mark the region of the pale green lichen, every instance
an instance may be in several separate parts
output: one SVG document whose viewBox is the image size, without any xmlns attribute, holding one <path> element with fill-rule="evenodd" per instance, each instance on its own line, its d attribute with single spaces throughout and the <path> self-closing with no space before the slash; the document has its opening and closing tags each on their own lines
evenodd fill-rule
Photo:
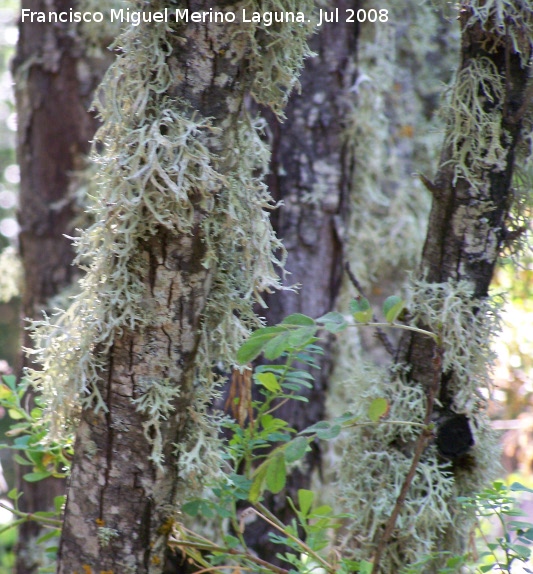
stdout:
<svg viewBox="0 0 533 574">
<path fill-rule="evenodd" d="M 340 501 L 344 512 L 348 511 L 352 517 L 348 525 L 348 534 L 344 543 L 357 559 L 370 559 L 399 495 L 406 476 L 411 465 L 413 445 L 421 429 L 409 423 L 420 423 L 425 419 L 426 397 L 422 387 L 403 382 L 401 371 L 392 378 L 386 370 L 365 365 L 357 371 L 348 385 L 356 399 L 350 406 L 350 410 L 362 420 L 367 419 L 368 406 L 374 398 L 387 397 L 390 405 L 389 420 L 404 421 L 403 425 L 385 423 L 353 429 L 342 441 L 339 447 L 343 454 L 343 461 L 339 473 Z M 435 451 L 432 447 L 425 452 L 419 465 L 398 519 L 394 537 L 387 546 L 382 562 L 383 572 L 394 572 L 430 552 L 446 527 L 453 523 L 449 503 L 453 493 L 453 477 L 450 472 L 443 472 L 442 465 L 437 462 Z"/>
<path fill-rule="evenodd" d="M 14 248 L 9 246 L 4 249 L 0 254 L 0 301 L 5 303 L 20 295 L 22 279 L 22 265 L 19 257 Z"/>
<path fill-rule="evenodd" d="M 377 26 L 366 23 L 360 24 L 361 33 L 358 44 L 358 78 L 354 88 L 354 108 L 348 123 L 346 137 L 353 150 L 356 162 L 350 195 L 351 217 L 347 226 L 348 252 L 352 269 L 365 290 L 392 277 L 397 277 L 417 264 L 423 242 L 430 203 L 429 193 L 415 176 L 416 172 L 429 173 L 436 162 L 442 141 L 443 122 L 435 112 L 442 89 L 441 82 L 449 79 L 456 55 L 448 46 L 457 42 L 457 26 L 442 20 L 429 2 L 396 3 L 389 1 L 381 4 L 380 8 L 388 9 L 391 25 Z M 429 60 L 435 65 L 426 66 Z"/>
<path fill-rule="evenodd" d="M 445 283 L 429 283 L 423 280 L 412 279 L 409 290 L 411 303 L 409 309 L 413 316 L 413 324 L 425 325 L 428 330 L 438 334 L 442 342 L 443 354 L 442 372 L 453 372 L 452 387 L 454 402 L 453 407 L 458 412 L 472 413 L 478 406 L 481 396 L 479 389 L 491 390 L 490 377 L 494 355 L 492 344 L 500 329 L 499 302 L 491 298 L 482 299 L 474 297 L 474 289 L 472 283 L 465 281 L 449 281 Z"/>
<path fill-rule="evenodd" d="M 140 394 L 139 398 L 132 401 L 136 406 L 138 411 L 143 413 L 147 419 L 143 422 L 143 429 L 145 437 L 152 447 L 152 451 L 150 457 L 156 466 L 163 470 L 162 462 L 164 461 L 163 448 L 164 444 L 161 432 L 161 422 L 167 420 L 168 418 L 175 409 L 172 402 L 181 395 L 181 389 L 174 384 L 168 378 L 161 381 L 153 380 L 146 380 L 139 378 L 138 382 Z"/>
<path fill-rule="evenodd" d="M 252 51 L 253 55 L 251 66 L 255 76 L 252 92 L 253 97 L 259 102 L 273 109 L 279 116 L 283 118 L 283 109 L 291 92 L 298 84 L 298 74 L 303 65 L 304 59 L 312 55 L 307 43 L 307 37 L 313 30 L 314 24 L 312 16 L 315 8 L 315 2 L 311 0 L 248 0 L 246 4 L 247 10 L 261 13 L 270 12 L 292 12 L 296 14 L 301 11 L 305 16 L 305 22 L 285 24 L 279 23 L 268 26 L 263 23 L 251 26 Z"/>
<path fill-rule="evenodd" d="M 97 534 L 98 542 L 101 547 L 108 547 L 111 541 L 119 537 L 119 532 L 115 529 L 107 527 L 102 527 L 97 528 Z"/>
<path fill-rule="evenodd" d="M 460 553 L 466 536 L 473 523 L 471 514 L 462 511 L 455 501 L 456 496 L 471 496 L 497 474 L 498 466 L 494 461 L 497 438 L 486 415 L 486 398 L 490 392 L 490 370 L 493 357 L 491 342 L 498 332 L 499 322 L 498 303 L 491 299 L 475 299 L 472 285 L 465 281 L 436 284 L 411 278 L 409 308 L 414 325 L 419 325 L 439 335 L 443 351 L 442 372 L 452 375 L 448 390 L 453 401 L 445 409 L 468 415 L 475 443 L 469 454 L 474 462 L 465 469 L 455 469 L 438 457 L 436 447 L 430 444 L 424 452 L 397 521 L 393 537 L 386 547 L 382 562 L 383 571 L 392 572 L 417 561 L 422 556 L 431 554 L 446 541 L 445 550 Z M 367 365 L 360 361 L 353 366 L 343 392 L 344 397 L 357 397 L 348 408 L 361 421 L 366 420 L 369 406 L 373 399 L 384 396 L 388 401 L 391 409 L 382 424 L 356 427 L 337 446 L 337 452 L 342 453 L 342 464 L 337 464 L 340 506 L 352 516 L 345 544 L 358 559 L 371 559 L 411 466 L 415 441 L 422 430 L 411 423 L 422 423 L 426 414 L 427 399 L 424 387 L 410 380 L 409 371 L 400 365 L 390 370 Z M 437 416 L 442 406 L 437 399 L 436 412 Z"/>
<path fill-rule="evenodd" d="M 178 446 L 181 476 L 205 478 L 217 472 L 217 429 L 207 412 L 217 380 L 212 367 L 227 369 L 233 364 L 235 352 L 250 328 L 259 323 L 251 307 L 262 291 L 279 287 L 275 266 L 281 263 L 274 254 L 283 248 L 272 232 L 267 211 L 273 207 L 263 179 L 270 155 L 261 138 L 262 124 L 250 119 L 243 110 L 216 121 L 202 116 L 186 101 L 166 93 L 177 71 L 170 69 L 171 38 L 176 32 L 163 23 L 129 28 L 119 39 L 122 54 L 108 72 L 96 104 L 104 122 L 95 139 L 106 147 L 103 154 L 94 158 L 99 163 L 98 190 L 90 208 L 94 223 L 77 239 L 78 261 L 85 264 L 86 275 L 81 279 L 81 291 L 68 309 L 36 323 L 35 342 L 42 369 L 28 374 L 45 395 L 53 433 L 72 432 L 81 405 L 106 410 L 106 403 L 100 391 L 100 378 L 107 365 L 108 354 L 115 338 L 126 329 L 137 330 L 159 321 L 145 304 L 144 265 L 138 246 L 164 228 L 178 234 L 191 234 L 200 221 L 206 252 L 202 265 L 212 271 L 208 300 L 202 319 L 192 403 L 187 416 L 187 438 Z M 233 47 L 248 46 L 249 65 L 255 74 L 254 96 L 279 113 L 308 51 L 305 41 L 307 26 L 273 26 L 267 30 L 239 26 Z M 152 459 L 157 466 L 162 463 L 160 423 L 173 414 L 163 402 L 180 394 L 166 381 L 146 380 L 145 391 L 134 403 L 147 416 L 145 429 L 152 437 Z M 296 3 L 276 1 L 271 5 L 296 10 Z M 313 8 L 308 2 L 300 10 Z"/>
<path fill-rule="evenodd" d="M 489 171 L 500 172 L 506 169 L 508 151 L 504 144 L 506 136 L 502 127 L 501 116 L 504 100 L 504 81 L 494 63 L 486 57 L 470 60 L 467 67 L 460 70 L 455 81 L 452 96 L 448 106 L 449 128 L 449 135 L 445 143 L 451 147 L 451 156 L 450 163 L 454 170 L 454 185 L 459 177 L 466 179 L 474 190 L 483 191 L 487 184 L 485 174 Z"/>
<path fill-rule="evenodd" d="M 533 47 L 533 6 L 530 0 L 472 0 L 467 7 L 473 12 L 466 25 L 473 26 L 476 22 L 480 22 L 484 29 L 494 33 L 494 40 L 502 44 L 511 42 L 513 51 L 519 54 L 524 66 L 529 64 L 531 47 Z"/>
</svg>

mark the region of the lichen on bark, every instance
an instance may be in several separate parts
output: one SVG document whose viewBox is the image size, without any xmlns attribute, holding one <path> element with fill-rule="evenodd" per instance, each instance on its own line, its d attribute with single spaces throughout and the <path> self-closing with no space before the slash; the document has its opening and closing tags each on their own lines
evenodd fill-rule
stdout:
<svg viewBox="0 0 533 574">
<path fill-rule="evenodd" d="M 70 572 L 88 566 L 123 572 L 160 572 L 163 568 L 168 530 L 161 527 L 176 516 L 178 503 L 218 472 L 217 428 L 206 414 L 217 383 L 216 372 L 231 367 L 236 349 L 250 328 L 259 323 L 251 307 L 262 291 L 278 287 L 276 251 L 281 247 L 271 230 L 267 211 L 274 207 L 262 180 L 270 153 L 260 138 L 262 126 L 245 112 L 244 99 L 250 95 L 280 113 L 307 53 L 308 26 L 291 23 L 274 25 L 154 22 L 127 29 L 117 43 L 121 54 L 108 73 L 96 103 L 104 124 L 95 139 L 104 152 L 96 157 L 100 189 L 93 206 L 94 222 L 77 240 L 78 258 L 87 267 L 80 292 L 69 309 L 39 323 L 35 336 L 44 370 L 31 372 L 33 381 L 47 396 L 50 419 L 56 434 L 77 428 L 76 449 L 59 558 L 59 572 Z M 153 11 L 178 7 L 162 0 L 132 7 Z M 96 543 L 103 527 L 117 533 L 103 545 Z M 188 2 L 189 10 L 209 9 L 213 2 Z M 277 8 L 296 9 L 295 2 L 274 2 Z M 245 3 L 236 3 L 218 9 L 238 11 Z M 312 13 L 312 2 L 297 7 Z"/>
<path fill-rule="evenodd" d="M 379 478 L 382 497 L 396 506 L 401 485 L 406 479 L 413 457 L 414 443 L 401 430 L 387 431 L 380 427 L 355 433 L 354 440 L 348 439 L 349 464 L 344 469 L 344 498 L 356 503 L 351 507 L 357 518 L 352 531 L 356 557 L 375 560 L 373 572 L 392 572 L 428 553 L 432 561 L 424 566 L 424 572 L 435 573 L 446 562 L 446 553 L 463 553 L 472 516 L 461 509 L 455 498 L 470 495 L 481 488 L 496 470 L 497 444 L 485 412 L 491 357 L 490 344 L 498 326 L 498 306 L 488 294 L 494 268 L 507 236 L 505 227 L 513 200 L 512 179 L 515 165 L 531 157 L 531 123 L 525 120 L 531 81 L 529 64 L 533 50 L 531 27 L 533 8 L 532 3 L 497 0 L 489 2 L 464 2 L 459 12 L 462 34 L 461 59 L 450 101 L 446 109 L 447 123 L 439 168 L 433 181 L 424 181 L 434 197 L 419 271 L 407 284 L 411 296 L 409 307 L 415 325 L 437 332 L 442 342 L 438 347 L 433 339 L 417 333 L 404 335 L 393 371 L 362 372 L 356 380 L 368 399 L 376 396 L 377 390 L 390 399 L 394 418 L 403 421 L 420 420 L 420 412 L 412 414 L 412 400 L 406 400 L 415 389 L 436 423 L 437 440 L 424 449 L 396 519 L 372 498 Z M 475 444 L 448 460 L 439 449 L 439 424 L 454 417 L 463 425 L 457 432 L 471 433 Z M 376 461 L 366 473 L 356 456 L 375 450 Z M 391 535 L 383 546 L 380 541 L 387 530 Z M 472 445 L 467 435 L 465 443 Z"/>
</svg>

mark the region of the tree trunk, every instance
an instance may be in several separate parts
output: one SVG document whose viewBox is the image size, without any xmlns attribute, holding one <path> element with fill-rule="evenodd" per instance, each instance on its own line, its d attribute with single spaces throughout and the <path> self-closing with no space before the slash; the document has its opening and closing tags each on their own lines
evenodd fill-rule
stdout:
<svg viewBox="0 0 533 574">
<path fill-rule="evenodd" d="M 448 557 L 462 554 L 473 523 L 471 514 L 460 507 L 457 496 L 471 496 L 480 491 L 497 471 L 497 445 L 485 413 L 487 403 L 481 391 L 490 388 L 491 339 L 497 330 L 497 308 L 487 295 L 494 268 L 505 241 L 515 234 L 508 234 L 509 214 L 514 195 L 513 172 L 520 145 L 529 154 L 527 134 L 522 134 L 522 122 L 528 102 L 529 61 L 532 53 L 533 17 L 531 6 L 519 3 L 502 16 L 496 5 L 463 4 L 460 14 L 462 37 L 459 68 L 446 113 L 448 121 L 438 171 L 433 181 L 420 177 L 434 198 L 418 278 L 410 279 L 409 321 L 437 336 L 409 332 L 401 338 L 395 365 L 388 370 L 366 365 L 353 375 L 355 383 L 346 390 L 359 398 L 350 405 L 355 415 L 367 419 L 369 402 L 376 398 L 386 398 L 389 408 L 382 425 L 354 430 L 343 445 L 343 463 L 339 473 L 343 500 L 354 521 L 349 527 L 355 559 L 373 560 L 372 574 L 396 572 L 409 565 L 433 574 L 443 567 Z"/>
<path fill-rule="evenodd" d="M 485 406 L 478 389 L 487 384 L 490 359 L 490 342 L 495 333 L 494 310 L 488 302 L 488 292 L 498 257 L 511 237 L 508 228 L 514 196 L 513 177 L 518 145 L 523 144 L 522 121 L 528 102 L 529 61 L 532 54 L 533 11 L 525 5 L 516 12 L 514 22 L 506 29 L 494 10 L 487 10 L 480 15 L 467 5 L 462 8 L 460 16 L 462 31 L 461 60 L 450 105 L 450 117 L 439 169 L 433 182 L 425 181 L 433 196 L 433 201 L 421 264 L 421 280 L 416 286 L 413 305 L 421 326 L 438 333 L 442 340 L 440 350 L 431 338 L 417 333 L 404 335 L 401 345 L 400 361 L 409 367 L 410 379 L 424 388 L 431 406 L 433 396 L 439 401 L 431 418 L 437 421 L 436 443 L 439 460 L 451 464 L 443 473 L 453 472 L 456 495 L 467 496 L 478 491 L 495 472 L 495 445 L 484 413 Z M 468 519 L 463 517 L 463 525 L 450 524 L 439 538 L 438 550 L 456 553 L 464 550 Z M 449 512 L 453 515 L 460 511 L 452 497 L 449 501 Z M 453 321 L 462 325 L 459 338 L 455 336 Z M 455 300 L 456 311 L 446 309 L 445 296 L 449 306 Z"/>
<path fill-rule="evenodd" d="M 263 311 L 268 325 L 275 325 L 294 312 L 317 318 L 334 309 L 343 269 L 343 225 L 348 217 L 347 202 L 348 187 L 352 177 L 353 163 L 344 136 L 353 98 L 349 91 L 355 81 L 355 65 L 358 28 L 343 18 L 341 22 L 326 24 L 311 38 L 310 45 L 316 56 L 308 60 L 300 78 L 301 93 L 292 96 L 286 109 L 286 118 L 282 123 L 271 113 L 264 113 L 268 120 L 272 153 L 267 183 L 274 200 L 284 202 L 271 215 L 272 224 L 287 253 L 285 285 L 299 285 L 298 291 L 280 291 L 265 297 L 268 308 Z M 320 371 L 313 369 L 314 388 L 301 392 L 310 399 L 308 403 L 292 402 L 280 408 L 276 413 L 298 431 L 325 418 L 325 401 L 332 360 L 330 340 L 324 354 L 319 360 Z M 309 488 L 313 472 L 319 470 L 321 459 L 318 445 L 314 445 L 313 452 L 307 456 L 305 472 L 296 468 L 288 478 L 287 488 L 278 495 L 266 494 L 264 503 L 283 522 L 289 523 L 294 515 L 287 503 L 287 496 L 296 501 L 298 489 Z M 269 540 L 267 527 L 256 522 L 248 525 L 246 531 L 247 542 L 262 557 L 271 560 L 281 549 Z M 356 9 L 356 2 L 342 1 L 336 5 L 343 16 L 349 8 Z"/>
<path fill-rule="evenodd" d="M 70 394 L 80 362 L 88 365 L 81 374 L 87 382 L 80 389 L 83 401 L 59 555 L 60 574 L 95 570 L 125 573 L 163 573 L 167 542 L 180 503 L 218 471 L 217 431 L 204 415 L 212 396 L 213 366 L 231 367 L 234 351 L 254 319 L 251 309 L 253 294 L 276 283 L 272 268 L 272 244 L 268 219 L 262 209 L 269 201 L 258 175 L 265 171 L 265 151 L 243 107 L 248 94 L 280 111 L 306 51 L 307 26 L 269 27 L 256 24 L 184 21 L 176 22 L 143 24 L 127 31 L 121 39 L 122 54 L 104 82 L 103 128 L 97 136 L 108 148 L 102 159 L 103 186 L 95 225 L 83 237 L 93 258 L 80 299 L 68 313 L 73 336 L 83 325 L 89 341 L 72 350 L 74 358 L 63 391 Z M 210 10 L 241 14 L 244 3 L 224 5 L 203 1 L 186 3 L 189 11 Z M 149 12 L 186 8 L 169 1 L 155 1 L 142 7 Z M 311 13 L 309 3 L 298 8 Z M 44 375 L 52 380 L 53 370 Z M 58 350 L 56 360 L 65 354 Z"/>
<path fill-rule="evenodd" d="M 16 79 L 16 91 L 18 126 L 18 159 L 21 170 L 19 220 L 21 228 L 20 236 L 20 251 L 24 272 L 24 288 L 22 300 L 22 317 L 39 321 L 49 304 L 49 300 L 72 282 L 78 273 L 72 265 L 73 249 L 65 235 L 72 235 L 74 214 L 73 173 L 82 170 L 97 123 L 95 116 L 88 113 L 93 91 L 100 79 L 105 60 L 89 59 L 84 51 L 83 42 L 70 26 L 27 22 L 20 23 L 18 49 L 13 68 Z M 35 483 L 26 483 L 21 477 L 28 467 L 18 467 L 18 490 L 24 494 L 20 501 L 21 510 L 27 512 L 54 510 L 53 498 L 65 492 L 64 480 L 49 479 Z M 20 527 L 16 570 L 18 574 L 34 574 L 42 563 L 43 556 L 39 556 L 35 541 L 43 532 L 37 522 L 26 522 Z M 24 0 L 21 8 L 36 11 L 45 11 L 51 8 L 50 3 L 39 0 Z M 71 0 L 58 0 L 53 8 L 59 11 L 67 11 L 75 5 Z M 23 330 L 23 347 L 32 348 L 29 331 Z M 30 367 L 31 361 L 23 353 L 20 368 Z M 33 403 L 33 393 L 27 394 L 28 405 Z M 91 71 L 82 75 L 79 70 Z"/>
</svg>

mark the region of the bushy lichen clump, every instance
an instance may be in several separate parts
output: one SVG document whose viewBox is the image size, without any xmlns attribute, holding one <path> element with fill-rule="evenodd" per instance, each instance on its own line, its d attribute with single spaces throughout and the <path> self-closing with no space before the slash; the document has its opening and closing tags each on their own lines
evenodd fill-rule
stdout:
<svg viewBox="0 0 533 574">
<path fill-rule="evenodd" d="M 456 496 L 470 494 L 483 486 L 497 471 L 493 456 L 496 440 L 484 411 L 489 380 L 489 370 L 492 359 L 490 344 L 498 329 L 498 313 L 493 301 L 473 300 L 473 287 L 466 282 L 436 284 L 413 280 L 410 287 L 412 300 L 409 306 L 414 324 L 421 324 L 441 337 L 443 354 L 442 369 L 444 373 L 453 373 L 449 391 L 453 399 L 450 405 L 437 404 L 436 413 L 444 406 L 452 411 L 467 414 L 476 443 L 471 454 L 475 462 L 467 472 L 451 471 L 450 463 L 438 458 L 436 447 L 432 444 L 425 450 L 397 522 L 393 537 L 382 559 L 383 571 L 392 572 L 435 551 L 438 542 L 452 526 L 459 539 L 467 533 L 471 523 L 466 514 L 459 511 L 453 501 Z M 361 365 L 355 370 L 346 390 L 346 396 L 357 396 L 350 409 L 364 421 L 370 403 L 375 397 L 386 397 L 391 407 L 386 420 L 401 422 L 356 428 L 342 442 L 343 461 L 339 475 L 339 485 L 342 504 L 347 505 L 354 518 L 349 531 L 355 539 L 355 556 L 370 559 L 388 521 L 412 462 L 414 445 L 422 429 L 409 423 L 423 423 L 427 406 L 426 389 L 410 380 L 408 369 L 397 366 L 392 370 Z M 452 541 L 457 551 L 461 551 L 460 545 Z"/>
<path fill-rule="evenodd" d="M 344 438 L 340 446 L 343 453 L 343 461 L 339 475 L 341 503 L 354 519 L 349 525 L 346 548 L 358 558 L 371 559 L 381 535 L 402 488 L 403 483 L 411 465 L 413 445 L 421 429 L 408 423 L 423 423 L 426 407 L 426 397 L 421 387 L 408 384 L 402 381 L 402 373 L 395 374 L 392 379 L 388 370 L 365 366 L 359 369 L 353 382 L 349 383 L 350 388 L 357 392 L 357 398 L 351 406 L 351 410 L 365 421 L 371 399 L 385 396 L 390 402 L 389 420 L 405 421 L 405 425 L 387 424 L 357 428 Z M 406 500 L 398 520 L 394 538 L 388 545 L 382 561 L 383 572 L 395 572 L 429 552 L 441 533 L 452 521 L 448 505 L 453 489 L 453 479 L 449 473 L 443 473 L 437 461 L 433 446 L 425 454 L 418 466 Z"/>
<path fill-rule="evenodd" d="M 164 24 L 152 23 L 130 28 L 118 40 L 122 53 L 108 72 L 96 104 L 104 122 L 95 139 L 105 150 L 94 158 L 99 163 L 99 188 L 91 209 L 95 222 L 77 239 L 78 262 L 87 262 L 80 293 L 69 308 L 36 324 L 35 339 L 42 371 L 32 371 L 29 376 L 45 395 L 54 433 L 71 432 L 80 407 L 107 408 L 101 392 L 101 380 L 113 342 L 125 329 L 140 330 L 159 322 L 145 301 L 146 262 L 142 259 L 140 246 L 164 228 L 183 237 L 202 232 L 206 251 L 201 265 L 210 270 L 208 300 L 202 319 L 202 331 L 197 354 L 195 393 L 189 415 L 192 422 L 188 444 L 177 447 L 191 452 L 191 445 L 206 445 L 207 437 L 217 435 L 206 420 L 206 405 L 210 402 L 216 380 L 212 366 L 227 368 L 233 363 L 234 352 L 250 328 L 259 322 L 251 309 L 263 290 L 279 286 L 275 266 L 280 264 L 274 253 L 281 248 L 271 229 L 267 211 L 273 207 L 263 179 L 269 154 L 260 136 L 262 125 L 241 112 L 244 90 L 235 89 L 221 117 L 203 117 L 178 91 L 194 95 L 202 70 L 196 68 L 186 80 L 183 70 L 173 68 L 173 52 L 179 32 Z M 273 26 L 267 30 L 249 24 L 236 27 L 227 58 L 247 59 L 253 78 L 248 87 L 254 97 L 280 113 L 305 56 L 309 54 L 305 40 L 309 30 L 303 26 Z M 180 395 L 167 381 L 145 380 L 144 393 L 135 403 L 146 416 L 146 430 L 152 441 L 154 463 L 161 463 L 161 436 L 158 430 L 161 419 L 172 415 L 166 404 L 168 397 Z M 203 466 L 198 458 L 179 457 L 185 476 L 202 467 L 202 473 L 214 470 L 208 453 L 202 452 Z M 313 11 L 313 3 L 272 2 L 277 8 Z M 164 3 L 153 2 L 149 10 L 163 9 Z M 219 77 L 222 86 L 227 79 Z"/>
</svg>

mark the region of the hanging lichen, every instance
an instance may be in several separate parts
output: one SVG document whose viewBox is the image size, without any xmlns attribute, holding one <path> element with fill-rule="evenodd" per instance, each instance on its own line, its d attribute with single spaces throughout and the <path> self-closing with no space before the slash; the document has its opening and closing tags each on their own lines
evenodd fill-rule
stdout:
<svg viewBox="0 0 533 574">
<path fill-rule="evenodd" d="M 491 342 L 498 332 L 498 312 L 493 302 L 474 301 L 472 286 L 466 282 L 435 284 L 412 280 L 410 309 L 413 324 L 424 324 L 428 330 L 438 334 L 443 342 L 442 371 L 455 374 L 450 392 L 453 396 L 453 403 L 445 408 L 467 415 L 475 443 L 470 455 L 477 462 L 466 472 L 452 471 L 451 464 L 439 455 L 435 444 L 431 444 L 424 452 L 396 524 L 395 536 L 387 546 L 381 561 L 383 572 L 393 572 L 435 551 L 447 530 L 453 527 L 458 541 L 468 534 L 472 517 L 451 504 L 456 496 L 472 495 L 499 472 L 493 456 L 496 442 L 496 436 L 485 413 L 486 401 L 490 388 L 489 370 L 493 357 Z M 391 405 L 387 420 L 398 422 L 355 428 L 338 447 L 343 454 L 338 483 L 342 505 L 348 507 L 354 519 L 350 525 L 347 545 L 358 559 L 370 559 L 389 519 L 411 465 L 414 445 L 425 417 L 427 405 L 426 389 L 410 380 L 409 371 L 397 365 L 392 372 L 363 364 L 353 372 L 353 379 L 345 384 L 347 396 L 357 396 L 350 409 L 364 421 L 370 402 L 377 397 L 385 397 Z M 463 551 L 457 543 L 454 547 L 446 546 L 446 551 Z"/>
<path fill-rule="evenodd" d="M 282 248 L 271 229 L 268 212 L 273 206 L 262 179 L 270 156 L 261 138 L 262 124 L 249 118 L 238 103 L 245 94 L 236 91 L 233 102 L 227 102 L 231 113 L 219 118 L 204 117 L 185 99 L 200 88 L 201 69 L 185 77 L 183 70 L 173 68 L 172 54 L 179 27 L 153 23 L 128 29 L 117 42 L 122 53 L 106 76 L 96 103 L 104 124 L 95 139 L 105 152 L 97 154 L 99 191 L 90 210 L 95 222 L 77 239 L 78 261 L 85 264 L 87 273 L 81 281 L 81 291 L 69 308 L 36 323 L 35 340 L 42 369 L 28 374 L 45 396 L 53 434 L 71 432 L 81 408 L 107 409 L 100 382 L 113 341 L 126 329 L 135 330 L 158 324 L 158 318 L 146 303 L 144 282 L 147 270 L 139 247 L 163 228 L 185 237 L 202 230 L 206 250 L 201 264 L 211 272 L 208 300 L 203 315 L 196 369 L 189 440 L 176 447 L 184 453 L 196 452 L 196 457 L 179 456 L 183 477 L 212 472 L 216 469 L 204 447 L 217 434 L 205 416 L 217 379 L 212 367 L 227 369 L 232 365 L 234 353 L 251 327 L 259 323 L 251 307 L 262 291 L 279 287 L 275 267 L 282 264 L 274 254 Z M 242 24 L 235 28 L 226 57 L 230 63 L 247 57 L 253 80 L 249 88 L 253 96 L 279 113 L 295 82 L 304 58 L 309 54 L 305 39 L 310 29 L 305 25 L 273 26 Z M 163 460 L 159 424 L 171 414 L 165 401 L 180 392 L 165 381 L 145 380 L 144 393 L 135 403 L 146 416 L 146 435 L 153 447 L 152 459 L 159 466 Z M 272 8 L 312 12 L 313 3 L 272 2 Z M 152 3 L 150 10 L 162 8 L 165 3 Z M 184 96 L 174 95 L 180 85 Z M 227 82 L 222 72 L 217 82 Z M 260 9 L 254 1 L 247 6 Z"/>
<path fill-rule="evenodd" d="M 365 289 L 412 268 L 417 262 L 423 241 L 430 201 L 429 195 L 415 174 L 430 171 L 437 160 L 442 138 L 443 124 L 436 111 L 441 91 L 441 81 L 448 81 L 456 56 L 450 46 L 457 42 L 458 36 L 455 26 L 443 20 L 429 2 L 406 4 L 387 2 L 382 6 L 388 10 L 390 23 L 386 27 L 362 23 L 357 55 L 358 79 L 353 88 L 355 102 L 347 137 L 357 161 L 351 193 L 351 217 L 347 234 L 349 242 L 348 254 L 353 271 Z"/>
<path fill-rule="evenodd" d="M 450 209 L 450 222 L 442 224 L 440 241 L 429 229 L 428 236 L 438 243 L 432 255 L 443 264 L 420 270 L 421 277 L 442 277 L 441 282 L 411 279 L 406 286 L 410 321 L 440 335 L 442 359 L 430 345 L 417 342 L 416 353 L 409 354 L 410 364 L 399 363 L 391 370 L 363 367 L 353 357 L 351 369 L 343 360 L 345 386 L 342 397 L 357 397 L 350 408 L 364 419 L 372 398 L 386 397 L 391 407 L 387 419 L 395 423 L 356 428 L 339 447 L 343 459 L 338 481 L 342 505 L 348 505 L 354 517 L 345 543 L 358 559 L 374 560 L 383 533 L 392 524 L 392 533 L 380 557 L 380 572 L 395 572 L 427 555 L 436 559 L 426 570 L 434 573 L 443 562 L 439 551 L 462 554 L 473 517 L 461 509 L 455 497 L 472 495 L 498 473 L 496 438 L 485 412 L 490 389 L 491 344 L 499 325 L 498 304 L 485 296 L 488 284 L 480 284 L 477 264 L 491 270 L 501 247 L 501 229 L 491 216 L 496 207 L 495 178 L 512 170 L 511 125 L 525 116 L 522 139 L 518 139 L 517 158 L 525 166 L 531 155 L 531 123 L 524 108 L 517 111 L 506 127 L 502 119 L 508 120 L 508 80 L 494 62 L 491 49 L 517 49 L 523 66 L 531 53 L 533 37 L 531 25 L 532 7 L 530 3 L 495 1 L 463 5 L 463 31 L 482 24 L 488 37 L 494 33 L 494 46 L 487 41 L 486 53 L 465 56 L 443 115 L 447 127 L 439 174 L 448 183 L 447 189 L 435 190 L 435 203 Z M 388 522 L 412 463 L 416 441 L 421 431 L 415 425 L 424 419 L 432 386 L 439 387 L 432 410 L 438 439 L 424 449 L 395 523 Z M 471 432 L 464 466 L 439 451 L 439 426 L 456 415 Z M 376 258 L 365 245 L 363 236 L 352 252 L 365 263 L 351 264 L 364 288 L 373 284 L 363 267 Z M 524 224 L 527 201 L 522 188 L 511 195 L 521 200 L 521 224 L 511 222 L 515 229 Z M 391 240 L 401 247 L 407 242 L 390 221 L 388 230 Z M 353 213 L 356 222 L 367 217 L 364 204 Z M 398 220 L 403 221 L 409 204 L 404 203 Z M 357 87 L 359 95 L 369 78 L 363 77 Z M 386 167 L 386 156 L 381 156 L 376 165 Z M 428 168 L 419 163 L 415 169 L 423 173 Z M 390 247 L 394 261 L 401 260 Z M 427 252 L 426 246 L 424 263 L 429 267 Z M 368 163 L 360 167 L 365 175 Z M 374 240 L 374 231 L 367 236 Z"/>
</svg>

